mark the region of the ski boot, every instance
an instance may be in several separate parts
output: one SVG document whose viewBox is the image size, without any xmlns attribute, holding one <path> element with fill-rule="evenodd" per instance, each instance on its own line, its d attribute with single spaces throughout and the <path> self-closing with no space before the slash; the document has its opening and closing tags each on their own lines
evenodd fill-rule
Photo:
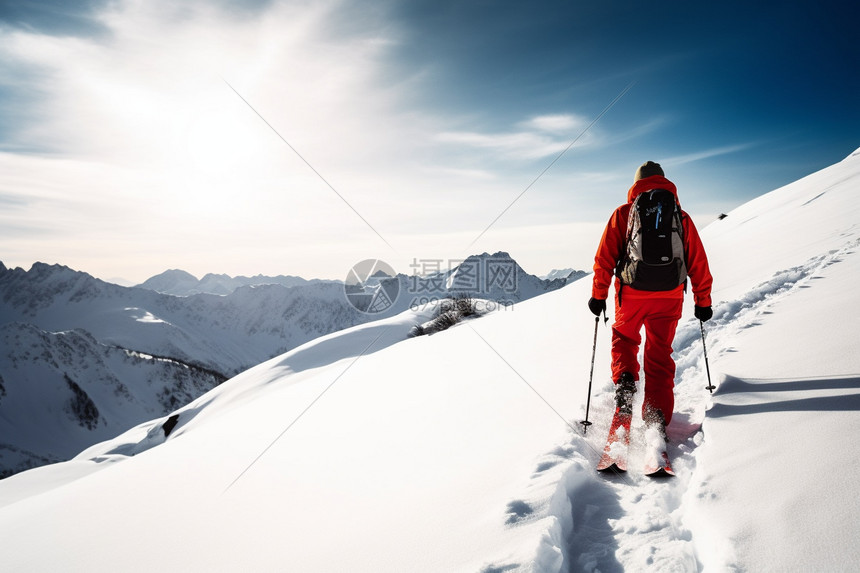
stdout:
<svg viewBox="0 0 860 573">
<path fill-rule="evenodd" d="M 615 397 L 616 407 L 616 412 L 628 415 L 632 415 L 633 395 L 636 391 L 635 381 L 632 374 L 625 372 L 621 376 L 616 385 L 616 393 Z"/>
<path fill-rule="evenodd" d="M 666 429 L 665 416 L 661 410 L 654 408 L 647 408 L 643 416 L 643 420 L 645 424 L 646 430 L 652 428 L 656 428 L 665 442 L 668 442 L 668 439 Z"/>
</svg>

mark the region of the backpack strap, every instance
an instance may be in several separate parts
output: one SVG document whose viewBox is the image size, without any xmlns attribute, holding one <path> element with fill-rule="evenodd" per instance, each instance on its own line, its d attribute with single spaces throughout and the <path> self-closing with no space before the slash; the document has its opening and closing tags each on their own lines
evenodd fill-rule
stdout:
<svg viewBox="0 0 860 573">
<path fill-rule="evenodd" d="M 622 292 L 625 285 L 621 280 L 621 270 L 626 262 L 628 251 L 628 246 L 632 238 L 632 229 L 631 220 L 636 207 L 636 202 L 642 194 L 640 193 L 630 205 L 627 216 L 627 227 L 623 244 L 619 254 L 619 258 L 616 262 L 615 275 L 618 286 L 617 293 L 617 305 L 620 307 L 622 303 Z"/>
<path fill-rule="evenodd" d="M 684 258 L 684 263 L 686 268 L 689 269 L 689 260 L 686 245 L 686 239 L 683 224 L 684 224 L 685 214 L 681 209 L 680 205 L 676 201 L 676 212 L 679 225 L 678 232 L 681 238 Z M 688 292 L 689 277 L 687 275 L 684 280 L 684 294 Z"/>
</svg>

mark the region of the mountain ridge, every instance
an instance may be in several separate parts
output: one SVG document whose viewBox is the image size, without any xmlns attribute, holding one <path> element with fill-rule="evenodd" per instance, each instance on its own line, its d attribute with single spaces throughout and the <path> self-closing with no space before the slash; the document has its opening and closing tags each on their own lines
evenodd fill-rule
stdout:
<svg viewBox="0 0 860 573">
<path fill-rule="evenodd" d="M 290 275 L 267 276 L 260 274 L 249 277 L 241 275 L 234 277 L 227 274 L 208 273 L 199 279 L 189 272 L 179 269 L 170 269 L 151 277 L 136 287 L 176 296 L 187 296 L 206 293 L 220 295 L 226 295 L 243 286 L 255 286 L 271 284 L 278 284 L 286 287 L 299 286 L 323 282 L 340 282 L 318 279 L 305 279 L 301 277 Z"/>
</svg>

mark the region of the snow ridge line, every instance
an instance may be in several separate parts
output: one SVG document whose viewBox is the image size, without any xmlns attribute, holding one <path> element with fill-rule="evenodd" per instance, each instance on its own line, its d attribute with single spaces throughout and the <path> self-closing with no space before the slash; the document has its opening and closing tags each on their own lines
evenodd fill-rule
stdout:
<svg viewBox="0 0 860 573">
<path fill-rule="evenodd" d="M 571 430 L 569 442 L 548 452 L 532 477 L 534 487 L 549 479 L 555 480 L 555 488 L 548 500 L 517 500 L 509 504 L 509 524 L 515 525 L 525 520 L 548 518 L 548 524 L 538 543 L 531 569 L 537 573 L 560 573 L 570 571 L 603 571 L 642 570 L 701 571 L 692 532 L 684 525 L 684 495 L 694 477 L 696 463 L 695 450 L 705 440 L 700 430 L 710 398 L 705 389 L 704 362 L 698 321 L 689 320 L 679 326 L 675 341 L 676 377 L 676 413 L 669 431 L 670 451 L 677 476 L 671 480 L 656 480 L 632 472 L 623 478 L 598 476 L 594 469 L 594 446 L 590 441 L 605 434 L 613 405 L 611 382 L 607 382 L 592 402 L 596 420 L 608 418 L 604 424 L 596 423 L 589 439 Z M 717 303 L 712 321 L 707 322 L 706 339 L 712 362 L 733 349 L 725 342 L 732 339 L 731 332 L 759 325 L 758 320 L 776 302 L 804 287 L 823 269 L 842 261 L 842 257 L 860 246 L 860 238 L 853 238 L 842 247 L 812 258 L 800 265 L 775 273 L 772 278 L 754 287 L 738 299 Z M 641 445 L 643 429 L 640 419 L 632 428 L 631 449 L 636 450 Z M 641 405 L 642 393 L 637 393 L 636 412 Z"/>
<path fill-rule="evenodd" d="M 177 358 L 148 353 L 131 349 L 116 345 L 105 345 L 124 351 L 128 356 L 138 358 L 142 360 L 152 360 L 158 362 L 164 362 L 174 364 L 186 369 L 207 374 L 218 380 L 219 385 L 230 378 L 215 369 L 191 362 L 187 362 Z"/>
<path fill-rule="evenodd" d="M 710 351 L 712 341 L 715 349 L 712 353 L 712 357 L 730 351 L 720 344 L 720 333 L 729 327 L 745 329 L 759 325 L 757 319 L 778 300 L 807 285 L 817 273 L 834 264 L 841 262 L 844 256 L 860 246 L 860 237 L 846 243 L 842 248 L 832 250 L 824 255 L 813 257 L 803 264 L 775 273 L 772 278 L 758 285 L 735 301 L 722 301 L 715 306 L 713 318 L 705 326 Z M 697 322 L 690 321 L 680 325 L 674 343 L 676 364 L 680 380 L 676 385 L 676 389 L 687 380 L 689 370 L 694 377 L 699 376 L 703 368 L 699 327 Z"/>
</svg>

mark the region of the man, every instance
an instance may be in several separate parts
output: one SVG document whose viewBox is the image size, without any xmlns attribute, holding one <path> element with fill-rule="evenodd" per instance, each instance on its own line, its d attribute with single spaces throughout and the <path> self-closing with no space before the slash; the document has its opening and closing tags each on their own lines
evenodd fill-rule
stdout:
<svg viewBox="0 0 860 573">
<path fill-rule="evenodd" d="M 638 352 L 641 339 L 640 332 L 644 324 L 646 335 L 644 354 L 645 393 L 642 415 L 647 425 L 658 424 L 665 438 L 665 426 L 670 423 L 674 407 L 674 386 L 675 364 L 672 358 L 672 345 L 678 321 L 681 316 L 687 276 L 691 282 L 695 305 L 695 317 L 704 322 L 712 317 L 711 287 L 712 280 L 706 255 L 695 225 L 689 215 L 680 209 L 675 185 L 666 178 L 660 164 L 648 161 L 637 169 L 633 185 L 628 192 L 627 202 L 614 211 L 606 227 L 595 257 L 592 297 L 587 304 L 594 315 L 605 313 L 610 284 L 615 273 L 615 320 L 612 331 L 612 374 L 616 387 L 616 405 L 619 412 L 632 414 L 632 402 L 639 376 Z M 683 252 L 678 263 L 682 270 L 679 274 L 680 285 L 645 286 L 648 290 L 632 286 L 641 284 L 630 280 L 629 272 L 621 272 L 630 257 L 628 246 L 628 223 L 632 222 L 631 209 L 637 197 L 657 189 L 668 190 L 674 197 L 673 207 L 680 216 L 680 232 L 676 225 L 672 229 L 680 236 Z"/>
</svg>

